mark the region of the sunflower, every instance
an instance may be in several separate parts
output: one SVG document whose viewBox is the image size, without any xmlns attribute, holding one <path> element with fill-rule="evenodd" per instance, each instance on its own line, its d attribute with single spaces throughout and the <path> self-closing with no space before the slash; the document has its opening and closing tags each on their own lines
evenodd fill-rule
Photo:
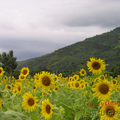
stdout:
<svg viewBox="0 0 120 120">
<path fill-rule="evenodd" d="M 54 90 L 56 93 L 59 88 L 59 86 L 54 86 L 53 90 Z"/>
<path fill-rule="evenodd" d="M 25 81 L 26 76 L 22 74 L 19 75 L 19 80 L 23 81 L 24 79 Z"/>
<path fill-rule="evenodd" d="M 34 79 L 37 85 L 38 83 L 39 85 L 40 79 L 40 74 L 39 73 L 35 73 L 34 78 Z"/>
<path fill-rule="evenodd" d="M 5 89 L 6 87 L 6 90 L 12 90 L 12 87 L 10 85 L 6 85 Z"/>
<path fill-rule="evenodd" d="M 76 80 L 80 79 L 79 78 L 79 75 L 76 75 L 76 74 L 72 77 Z"/>
<path fill-rule="evenodd" d="M 80 84 L 79 81 L 75 81 L 74 84 L 74 89 L 79 89 L 80 88 Z"/>
<path fill-rule="evenodd" d="M 18 89 L 14 88 L 16 89 L 13 89 L 13 94 L 17 94 L 18 93 Z"/>
<path fill-rule="evenodd" d="M 85 83 L 85 81 L 84 80 L 80 80 L 80 84 Z"/>
<path fill-rule="evenodd" d="M 16 82 L 15 84 L 15 88 L 19 89 L 18 90 L 19 95 L 20 94 L 22 90 L 22 84 L 20 82 Z"/>
<path fill-rule="evenodd" d="M 71 82 L 69 82 L 71 81 L 67 82 L 67 88 L 70 88 L 71 86 Z"/>
<path fill-rule="evenodd" d="M 80 75 L 83 76 L 87 75 L 86 74 L 86 70 L 85 69 L 81 69 L 80 71 Z"/>
<path fill-rule="evenodd" d="M 62 77 L 62 73 L 59 73 L 58 76 L 59 77 L 61 78 Z"/>
<path fill-rule="evenodd" d="M 28 76 L 29 72 L 29 68 L 27 67 L 23 67 L 21 71 L 20 70 L 20 74 L 25 75 L 23 76 Z"/>
<path fill-rule="evenodd" d="M 2 67 L 0 67 L 0 75 L 3 75 L 4 71 Z"/>
<path fill-rule="evenodd" d="M 11 83 L 11 87 L 14 88 L 15 84 L 14 86 L 14 83 Z"/>
<path fill-rule="evenodd" d="M 36 108 L 36 106 L 38 106 L 37 102 L 39 101 L 36 99 L 38 97 L 33 97 L 33 95 L 29 92 L 28 92 L 26 93 L 21 97 L 23 97 L 23 101 L 22 106 L 24 109 L 29 111 L 30 112 L 34 111 Z"/>
<path fill-rule="evenodd" d="M 81 85 L 80 83 L 80 88 L 82 91 L 85 87 L 85 84 L 83 83 Z"/>
<path fill-rule="evenodd" d="M 69 79 L 69 81 L 72 81 L 72 78 L 74 77 L 70 76 Z"/>
<path fill-rule="evenodd" d="M 87 65 L 90 73 L 92 70 L 92 73 L 97 75 L 102 73 L 102 71 L 106 69 L 106 66 L 104 61 L 99 58 L 98 60 L 95 58 L 90 58 L 90 61 L 87 61 Z"/>
<path fill-rule="evenodd" d="M 109 98 L 110 98 L 110 97 L 112 90 L 113 86 L 110 82 L 109 83 L 107 79 L 103 79 L 105 80 L 100 80 L 98 83 L 94 84 L 94 87 L 92 87 L 93 92 L 95 92 L 93 95 L 98 97 L 98 99 L 105 100 Z"/>
<path fill-rule="evenodd" d="M 102 108 L 100 110 L 101 119 L 104 120 L 119 120 L 118 116 L 119 114 L 120 107 L 117 106 L 119 105 L 114 102 L 108 101 L 104 101 L 103 103 L 103 100 L 100 104 L 100 105 Z"/>
<path fill-rule="evenodd" d="M 50 86 L 51 88 L 54 83 L 54 76 L 53 78 L 49 72 L 45 72 L 43 71 L 40 75 L 40 84 L 44 90 L 47 89 L 45 90 L 50 90 Z"/>
<path fill-rule="evenodd" d="M 54 80 L 55 81 L 59 80 L 58 79 L 58 76 L 56 74 Z"/>
<path fill-rule="evenodd" d="M 46 100 L 46 98 L 43 102 L 42 100 L 42 108 L 41 106 L 42 111 L 41 111 L 43 118 L 44 116 L 46 120 L 47 119 L 52 118 L 53 111 L 52 110 L 54 109 L 54 105 L 53 105 L 49 103 L 49 99 Z"/>
</svg>

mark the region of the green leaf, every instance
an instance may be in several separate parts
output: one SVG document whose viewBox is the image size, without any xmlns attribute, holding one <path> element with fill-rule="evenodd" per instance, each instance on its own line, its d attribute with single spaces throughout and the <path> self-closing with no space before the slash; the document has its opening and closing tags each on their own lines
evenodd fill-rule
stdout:
<svg viewBox="0 0 120 120">
<path fill-rule="evenodd" d="M 32 115 L 31 118 L 31 120 L 37 120 L 39 118 L 35 115 Z"/>
</svg>

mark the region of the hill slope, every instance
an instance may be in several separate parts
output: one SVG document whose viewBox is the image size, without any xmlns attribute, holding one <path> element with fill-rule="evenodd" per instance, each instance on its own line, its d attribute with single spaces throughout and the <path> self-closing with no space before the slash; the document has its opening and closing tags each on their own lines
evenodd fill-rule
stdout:
<svg viewBox="0 0 120 120">
<path fill-rule="evenodd" d="M 78 70 L 77 66 L 81 64 L 82 63 L 86 65 L 87 61 L 89 61 L 91 57 L 100 58 L 104 60 L 105 60 L 106 64 L 110 64 L 109 65 L 107 68 L 108 71 L 114 64 L 114 61 L 120 61 L 120 55 L 116 54 L 116 51 L 112 49 L 118 44 L 118 35 L 120 32 L 120 27 L 117 28 L 109 32 L 94 36 L 95 37 L 88 38 L 83 41 L 78 42 L 69 46 L 59 49 L 50 54 L 47 54 L 43 56 L 29 59 L 27 60 L 22 61 L 18 61 L 18 65 L 17 69 L 21 69 L 23 67 L 29 67 L 30 70 L 41 69 L 39 68 L 46 67 L 54 71 L 59 70 L 59 71 L 66 70 L 71 70 L 72 64 L 74 65 L 74 70 Z"/>
</svg>

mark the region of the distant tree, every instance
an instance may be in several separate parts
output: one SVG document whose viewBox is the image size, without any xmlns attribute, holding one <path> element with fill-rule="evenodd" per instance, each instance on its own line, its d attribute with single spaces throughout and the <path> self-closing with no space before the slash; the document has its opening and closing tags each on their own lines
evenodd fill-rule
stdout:
<svg viewBox="0 0 120 120">
<path fill-rule="evenodd" d="M 117 46 L 115 46 L 114 50 L 116 51 L 117 57 L 119 55 L 120 51 L 120 33 L 118 36 L 119 40 L 119 44 L 118 42 Z"/>
<path fill-rule="evenodd" d="M 120 75 L 120 61 L 119 63 L 115 62 L 116 66 L 114 66 L 109 70 L 111 71 L 109 71 L 111 76 L 116 77 L 119 75 Z"/>
<path fill-rule="evenodd" d="M 0 56 L 1 68 L 2 66 L 4 70 L 9 76 L 13 73 L 17 66 L 18 65 L 16 61 L 18 59 L 15 57 L 13 57 L 13 50 L 10 50 L 8 54 L 5 52 L 3 52 L 1 56 L 1 53 Z"/>
</svg>

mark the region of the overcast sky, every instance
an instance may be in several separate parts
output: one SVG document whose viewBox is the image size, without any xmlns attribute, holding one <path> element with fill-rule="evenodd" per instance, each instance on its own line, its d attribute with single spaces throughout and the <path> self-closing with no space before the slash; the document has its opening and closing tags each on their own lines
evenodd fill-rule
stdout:
<svg viewBox="0 0 120 120">
<path fill-rule="evenodd" d="M 120 26 L 120 0 L 0 0 L 0 55 L 3 51 L 8 53 L 12 49 L 14 52 L 14 56 L 17 57 L 17 61 L 25 60 L 27 59 L 36 57 L 50 53 L 60 48 L 70 45 L 79 41 L 83 41 L 86 38 L 101 34 L 105 32 L 108 32 Z"/>
</svg>

